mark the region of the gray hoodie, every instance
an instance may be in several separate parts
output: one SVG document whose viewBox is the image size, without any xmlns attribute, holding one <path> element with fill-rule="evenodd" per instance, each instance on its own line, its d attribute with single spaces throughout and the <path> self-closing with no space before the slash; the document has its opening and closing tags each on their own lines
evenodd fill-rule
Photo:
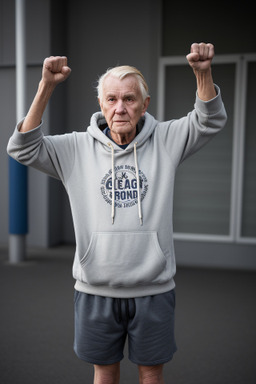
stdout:
<svg viewBox="0 0 256 384">
<path fill-rule="evenodd" d="M 93 114 L 87 131 L 53 136 L 44 136 L 40 126 L 26 133 L 20 133 L 18 124 L 8 144 L 8 154 L 25 165 L 30 165 L 62 181 L 68 194 L 73 218 L 76 241 L 76 249 L 73 266 L 73 275 L 76 280 L 75 288 L 80 291 L 96 295 L 124 298 L 158 294 L 172 289 L 175 285 L 173 278 L 176 271 L 172 224 L 174 183 L 176 169 L 181 162 L 200 148 L 225 126 L 226 114 L 217 85 L 217 97 L 205 103 L 196 96 L 195 109 L 183 118 L 159 123 L 148 113 L 139 121 L 137 137 L 123 150 L 102 132 L 107 123 L 100 112 Z"/>
</svg>

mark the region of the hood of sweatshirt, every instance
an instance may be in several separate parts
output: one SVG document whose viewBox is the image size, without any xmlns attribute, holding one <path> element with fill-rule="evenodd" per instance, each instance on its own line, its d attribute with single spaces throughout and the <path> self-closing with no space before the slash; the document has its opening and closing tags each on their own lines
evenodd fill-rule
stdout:
<svg viewBox="0 0 256 384">
<path fill-rule="evenodd" d="M 129 152 L 134 149 L 134 145 L 136 142 L 137 148 L 141 147 L 145 142 L 152 134 L 158 123 L 150 114 L 146 112 L 144 116 L 140 119 L 137 125 L 137 134 L 133 141 L 129 144 L 125 150 Z M 90 135 L 100 142 L 105 145 L 111 150 L 109 146 L 110 139 L 102 131 L 107 127 L 107 123 L 104 116 L 101 112 L 97 112 L 92 115 L 91 119 L 90 124 L 87 131 Z M 124 151 L 117 144 L 111 141 L 115 151 Z"/>
</svg>

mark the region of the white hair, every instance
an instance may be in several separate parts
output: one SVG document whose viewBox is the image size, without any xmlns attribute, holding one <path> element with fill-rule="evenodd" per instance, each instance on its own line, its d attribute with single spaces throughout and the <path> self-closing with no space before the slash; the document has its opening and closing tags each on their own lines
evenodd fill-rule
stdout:
<svg viewBox="0 0 256 384">
<path fill-rule="evenodd" d="M 144 101 L 149 96 L 148 91 L 148 86 L 146 82 L 144 77 L 140 71 L 134 67 L 130 66 L 118 66 L 116 67 L 108 69 L 100 78 L 99 77 L 97 89 L 98 95 L 98 97 L 101 101 L 103 94 L 103 84 L 106 77 L 110 75 L 114 76 L 120 79 L 121 80 L 130 75 L 134 76 L 137 78 L 138 82 L 141 92 L 143 100 Z"/>
</svg>

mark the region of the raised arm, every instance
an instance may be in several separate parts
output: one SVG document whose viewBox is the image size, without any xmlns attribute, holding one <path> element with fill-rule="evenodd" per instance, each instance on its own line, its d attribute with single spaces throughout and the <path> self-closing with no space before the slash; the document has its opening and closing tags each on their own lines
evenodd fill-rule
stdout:
<svg viewBox="0 0 256 384">
<path fill-rule="evenodd" d="M 51 57 L 45 59 L 43 64 L 42 75 L 41 81 L 40 81 L 37 92 L 29 110 L 26 116 L 20 129 L 20 132 L 26 132 L 31 130 L 37 127 L 41 122 L 42 117 L 45 109 L 50 98 L 56 86 L 60 83 L 67 79 L 70 74 L 71 70 L 67 65 L 67 57 L 55 56 L 56 57 L 51 56 Z"/>
<path fill-rule="evenodd" d="M 198 96 L 202 101 L 207 101 L 215 97 L 216 93 L 213 81 L 211 70 L 211 63 L 214 56 L 214 46 L 211 44 L 199 43 L 195 43 L 191 45 L 191 53 L 186 56 L 189 64 L 192 68 L 196 77 L 197 83 L 197 88 Z"/>
</svg>

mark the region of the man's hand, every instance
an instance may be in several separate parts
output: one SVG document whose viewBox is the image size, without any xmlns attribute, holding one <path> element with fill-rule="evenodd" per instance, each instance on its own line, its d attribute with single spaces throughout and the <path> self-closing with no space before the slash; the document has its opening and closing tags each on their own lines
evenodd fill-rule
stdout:
<svg viewBox="0 0 256 384">
<path fill-rule="evenodd" d="M 42 80 L 46 83 L 48 83 L 54 86 L 66 80 L 70 74 L 71 73 L 71 69 L 67 66 L 67 58 L 63 56 L 52 56 L 50 57 L 45 59 L 44 61 L 42 73 Z"/>
<path fill-rule="evenodd" d="M 57 85 L 67 79 L 71 72 L 71 69 L 67 65 L 67 58 L 59 56 L 53 57 L 54 56 L 44 59 L 42 72 L 42 76 L 37 92 L 29 110 L 20 128 L 20 132 L 26 132 L 31 130 L 37 127 L 40 123 L 45 109 L 52 94 L 52 93 Z"/>
<path fill-rule="evenodd" d="M 195 43 L 191 45 L 191 53 L 186 56 L 187 59 L 190 66 L 191 66 L 195 73 L 198 72 L 204 72 L 209 70 L 210 69 L 212 60 L 214 56 L 214 46 L 211 44 L 199 43 L 201 44 Z"/>
<path fill-rule="evenodd" d="M 191 45 L 191 53 L 186 56 L 189 64 L 193 70 L 196 77 L 197 83 L 197 91 L 199 98 L 205 101 L 209 101 L 216 96 L 216 93 L 212 77 L 211 70 L 211 63 L 214 56 L 214 46 L 211 44 L 199 43 L 195 43 Z"/>
</svg>

